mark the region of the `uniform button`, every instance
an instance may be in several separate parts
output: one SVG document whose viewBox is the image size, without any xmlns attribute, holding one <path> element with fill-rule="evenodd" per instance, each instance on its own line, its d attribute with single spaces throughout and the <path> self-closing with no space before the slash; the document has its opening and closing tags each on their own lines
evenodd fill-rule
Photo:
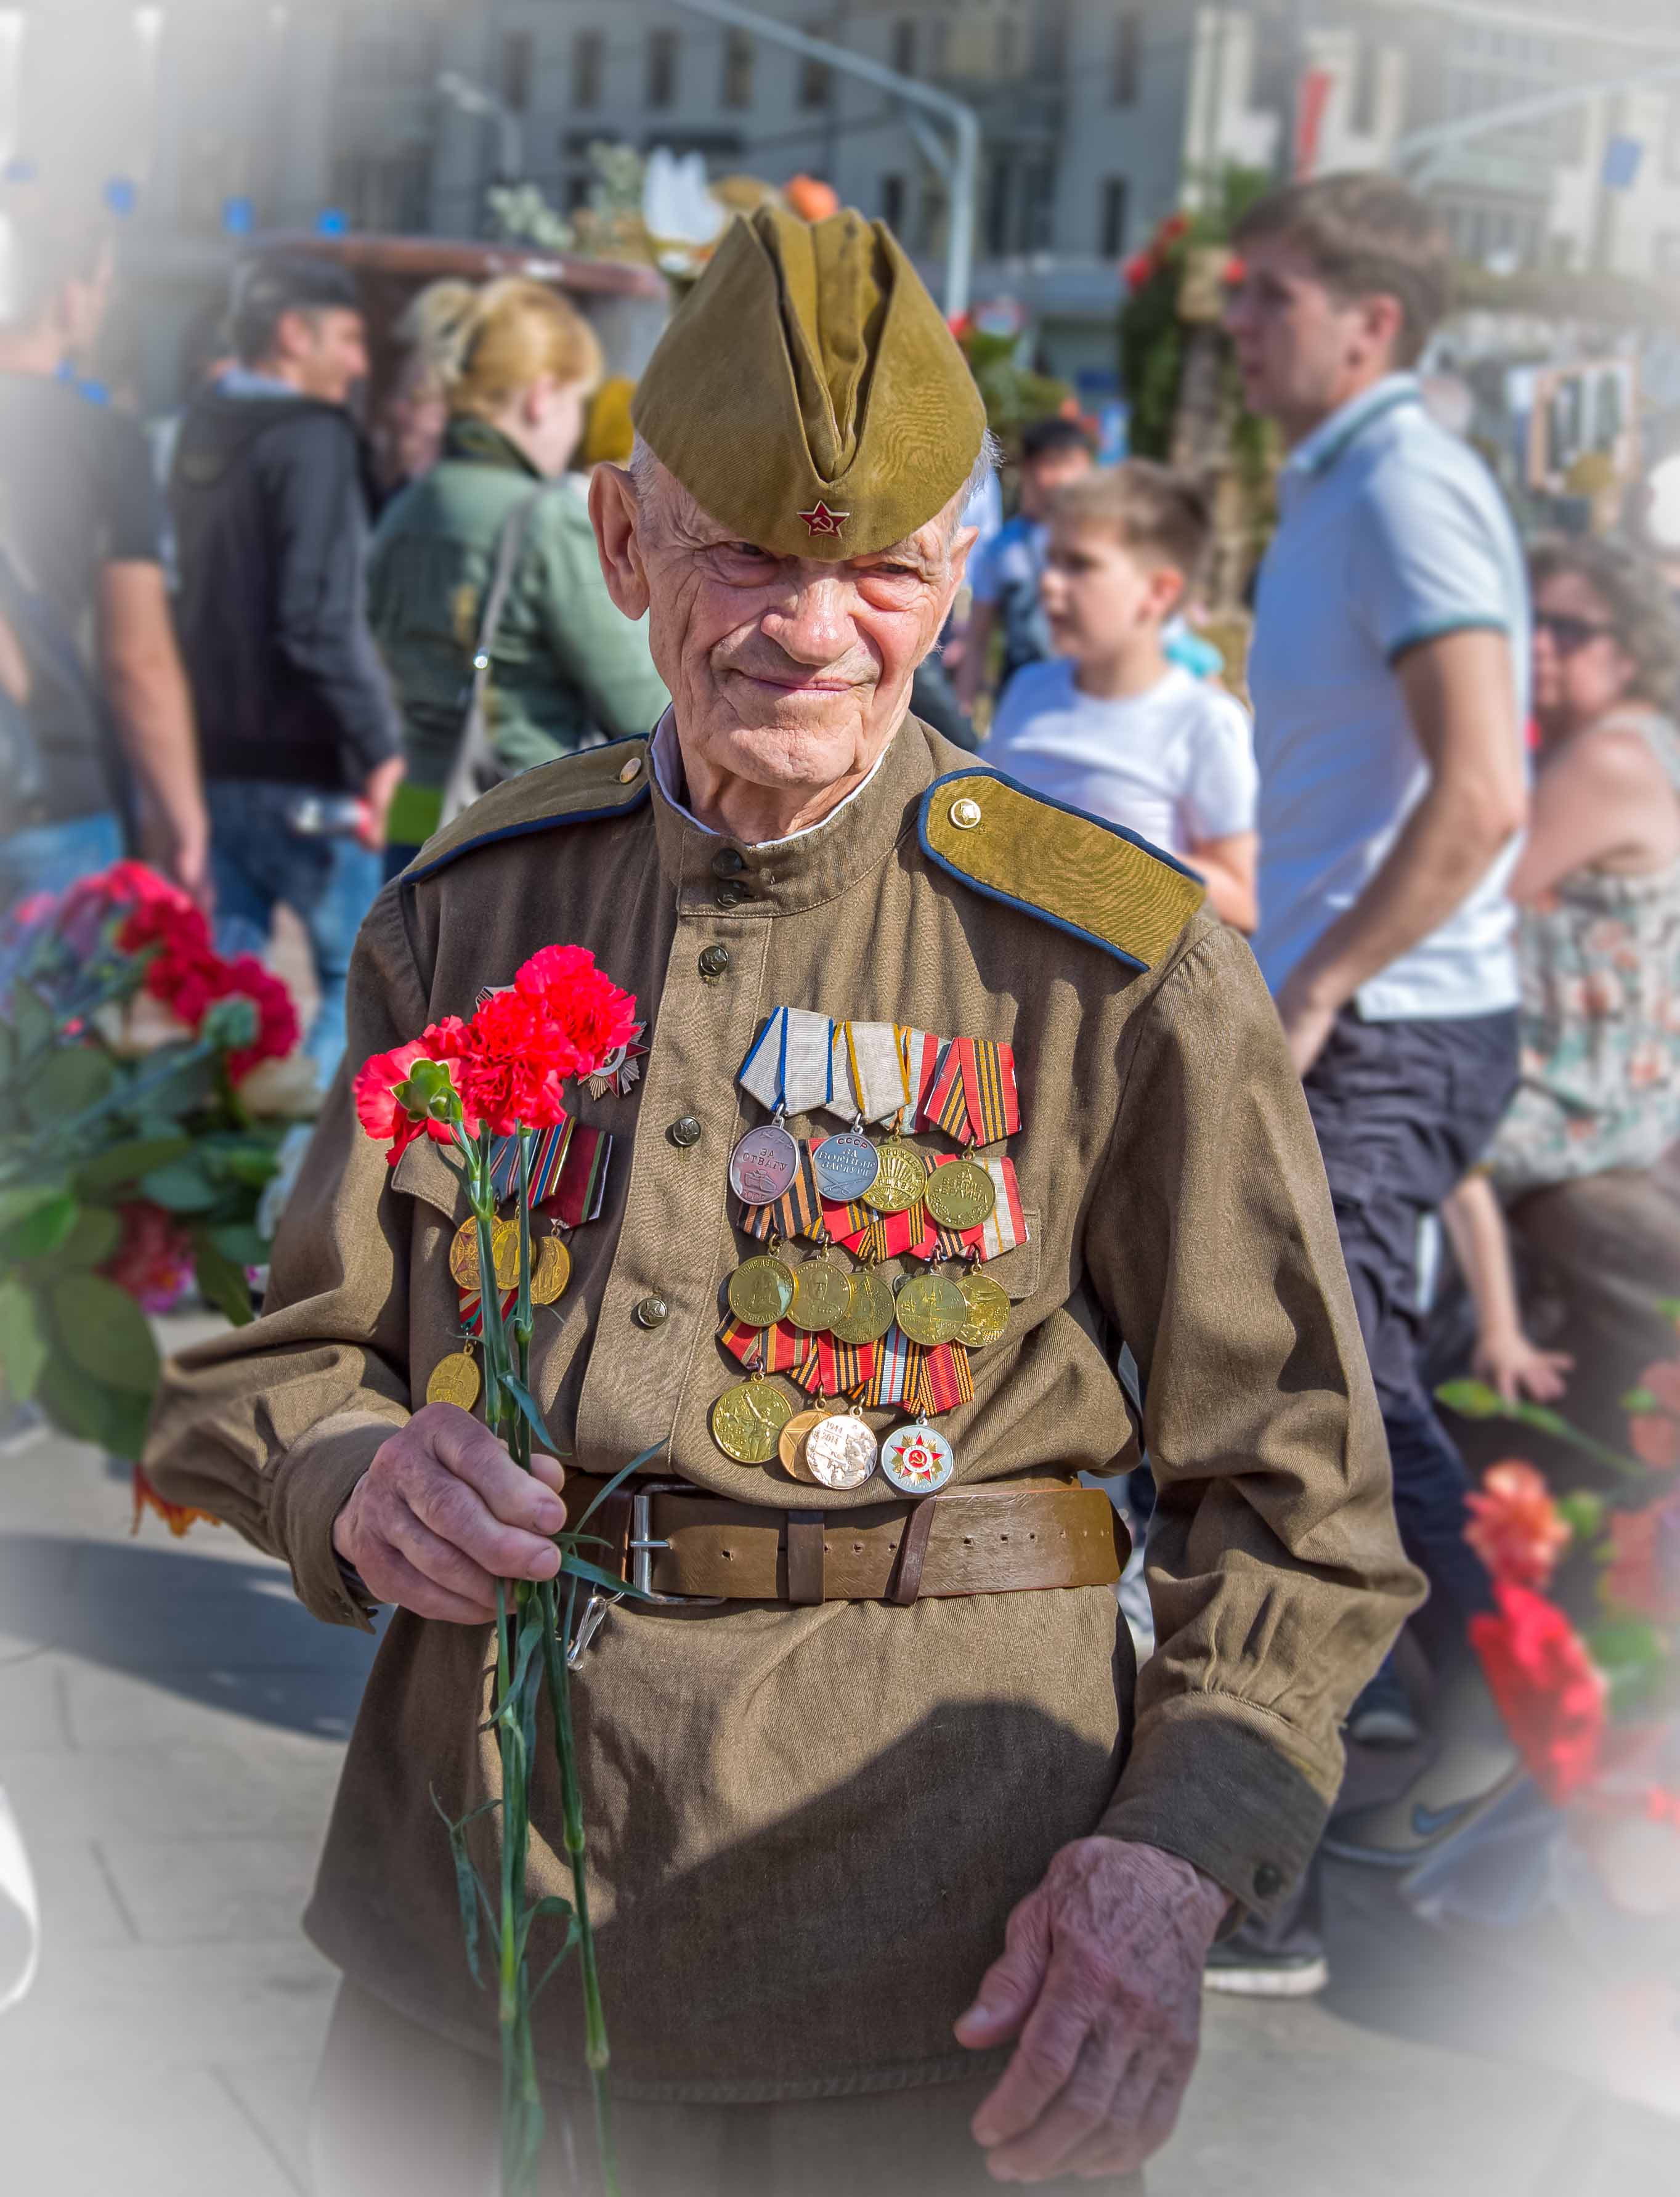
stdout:
<svg viewBox="0 0 1680 2197">
<path fill-rule="evenodd" d="M 714 873 L 721 878 L 738 875 L 744 867 L 744 858 L 739 850 L 732 847 L 725 847 L 714 856 L 712 865 Z"/>
<path fill-rule="evenodd" d="M 719 886 L 715 895 L 715 903 L 720 909 L 733 910 L 751 897 L 740 884 L 726 882 Z"/>
<path fill-rule="evenodd" d="M 715 980 L 727 972 L 731 964 L 731 955 L 727 946 L 719 942 L 710 945 L 700 953 L 698 963 L 699 972 L 704 979 Z"/>
<path fill-rule="evenodd" d="M 963 797 L 953 802 L 949 811 L 950 822 L 958 829 L 970 830 L 977 827 L 982 821 L 982 810 L 978 803 L 970 797 Z"/>
<path fill-rule="evenodd" d="M 634 1309 L 634 1317 L 639 1325 L 650 1330 L 662 1325 L 669 1318 L 669 1307 L 666 1299 L 656 1294 L 651 1294 L 639 1301 Z"/>
<path fill-rule="evenodd" d="M 685 1148 L 693 1146 L 702 1139 L 703 1128 L 700 1121 L 692 1115 L 686 1115 L 679 1117 L 670 1124 L 668 1133 L 670 1141 L 677 1146 Z"/>
<path fill-rule="evenodd" d="M 1284 1881 L 1283 1872 L 1277 1865 L 1268 1863 L 1263 1863 L 1255 1868 L 1253 1878 L 1254 1889 L 1257 1896 L 1262 1899 L 1271 1899 L 1281 1890 Z"/>
<path fill-rule="evenodd" d="M 640 774 L 641 766 L 640 758 L 632 757 L 623 765 L 618 774 L 619 782 L 629 785 Z"/>
</svg>

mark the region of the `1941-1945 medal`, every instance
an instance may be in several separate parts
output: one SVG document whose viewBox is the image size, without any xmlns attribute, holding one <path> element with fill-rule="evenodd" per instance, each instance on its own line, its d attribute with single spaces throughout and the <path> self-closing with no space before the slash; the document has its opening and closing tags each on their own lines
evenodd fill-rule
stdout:
<svg viewBox="0 0 1680 2197">
<path fill-rule="evenodd" d="M 542 1306 L 556 1302 L 568 1287 L 571 1269 L 571 1257 L 566 1246 L 558 1236 L 548 1235 L 537 1244 L 530 1285 L 530 1297 L 534 1305 Z"/>
<path fill-rule="evenodd" d="M 795 1273 L 781 1259 L 768 1254 L 747 1260 L 730 1278 L 727 1290 L 731 1313 L 745 1326 L 758 1328 L 770 1327 L 787 1315 L 794 1299 Z"/>
<path fill-rule="evenodd" d="M 863 1194 L 863 1202 L 875 1210 L 889 1214 L 907 1210 L 923 1197 L 930 1172 L 921 1154 L 906 1140 L 894 1135 L 877 1148 L 878 1171 L 873 1182 Z"/>
<path fill-rule="evenodd" d="M 872 1267 L 857 1268 L 848 1278 L 848 1307 L 831 1324 L 831 1331 L 837 1341 L 850 1347 L 860 1347 L 880 1341 L 893 1325 L 895 1310 L 892 1291 L 885 1278 Z"/>
<path fill-rule="evenodd" d="M 831 1489 L 849 1489 L 862 1485 L 875 1469 L 878 1448 L 874 1435 L 860 1414 L 853 1412 L 826 1417 L 806 1436 L 803 1453 L 805 1464 L 817 1482 Z"/>
<path fill-rule="evenodd" d="M 822 1255 L 807 1260 L 793 1271 L 794 1290 L 787 1316 L 794 1326 L 808 1334 L 831 1333 L 836 1320 L 844 1317 L 850 1301 L 849 1277 L 844 1268 Z"/>
<path fill-rule="evenodd" d="M 733 1384 L 714 1402 L 710 1416 L 712 1436 L 723 1452 L 742 1464 L 768 1464 L 777 1454 L 781 1431 L 794 1414 L 792 1400 L 765 1380 L 762 1372 L 755 1372 L 748 1380 Z"/>
<path fill-rule="evenodd" d="M 478 1399 L 481 1384 L 479 1372 L 469 1344 L 464 1343 L 461 1351 L 447 1356 L 433 1369 L 426 1387 L 426 1403 L 448 1402 L 470 1412 Z"/>
<path fill-rule="evenodd" d="M 969 1307 L 959 1285 L 947 1275 L 934 1269 L 906 1280 L 896 1293 L 895 1313 L 899 1326 L 912 1342 L 930 1348 L 954 1341 L 969 1317 Z"/>
<path fill-rule="evenodd" d="M 808 1485 L 819 1485 L 804 1455 L 804 1446 L 808 1435 L 825 1420 L 839 1413 L 840 1407 L 829 1404 L 799 1412 L 788 1420 L 780 1431 L 778 1446 L 779 1460 L 791 1476 Z"/>
<path fill-rule="evenodd" d="M 930 1169 L 923 1195 L 930 1216 L 942 1227 L 964 1231 L 981 1226 L 991 1215 L 996 1203 L 995 1185 L 987 1170 L 971 1162 L 959 1160 Z"/>
<path fill-rule="evenodd" d="M 982 1348 L 1000 1338 L 1007 1327 L 1011 1309 L 1010 1300 L 1000 1284 L 976 1267 L 958 1277 L 958 1284 L 968 1308 L 968 1318 L 953 1339 L 971 1349 Z"/>
</svg>

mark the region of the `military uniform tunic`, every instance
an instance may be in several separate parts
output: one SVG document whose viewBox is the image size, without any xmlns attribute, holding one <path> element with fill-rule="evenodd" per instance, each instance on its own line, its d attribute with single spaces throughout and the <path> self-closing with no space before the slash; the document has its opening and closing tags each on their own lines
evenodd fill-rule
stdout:
<svg viewBox="0 0 1680 2197">
<path fill-rule="evenodd" d="M 993 1593 L 958 1599 L 617 1609 L 597 1636 L 576 1688 L 600 1963 L 620 2091 L 716 2101 L 790 2098 L 937 2082 L 975 2071 L 950 2034 L 1022 1897 L 1063 1843 L 1097 1829 L 1173 1850 L 1263 1910 L 1306 1861 L 1341 1771 L 1338 1724 L 1418 1592 L 1394 1535 L 1385 1452 L 1310 1122 L 1270 1003 L 1244 942 L 1193 907 L 1182 873 L 1125 837 L 1033 801 L 908 719 L 863 787 L 819 827 L 758 849 L 714 837 L 652 782 L 643 742 L 549 764 L 486 796 L 379 899 L 365 925 L 350 984 L 350 1064 L 459 1013 L 545 943 L 582 943 L 638 1000 L 651 1046 L 637 1087 L 576 1108 L 618 1139 L 605 1212 L 572 1237 L 573 1284 L 536 1328 L 533 1385 L 559 1449 L 594 1475 L 658 1445 L 662 1469 L 744 1503 L 845 1512 L 891 1495 L 880 1481 L 827 1496 L 720 1453 L 707 1412 L 739 1370 L 716 1343 L 725 1280 L 746 1251 L 727 1184 L 731 1145 L 762 1114 L 734 1080 L 762 1019 L 779 1004 L 1011 1044 L 1024 1126 L 1010 1141 L 1031 1238 L 988 1267 L 1011 1300 L 1006 1334 L 974 1358 L 975 1398 L 942 1419 L 963 1484 L 1053 1468 L 1121 1471 L 1146 1446 L 1161 1493 L 1149 1547 L 1159 1643 L 1135 1691 L 1129 1642 L 1109 1588 Z M 166 1496 L 212 1509 L 290 1564 L 301 1599 L 328 1622 L 367 1622 L 330 1543 L 336 1511 L 458 1337 L 459 1303 L 445 1257 L 465 1207 L 437 1151 L 416 1143 L 393 1171 L 358 1128 L 340 1077 L 279 1237 L 264 1318 L 188 1352 L 169 1374 L 147 1463 Z M 490 1633 L 392 1615 L 356 1723 L 307 1928 L 359 1983 L 434 2031 L 494 2052 L 495 1997 L 469 1980 L 438 1800 L 457 1814 L 495 1788 L 496 1752 L 483 1725 Z M 579 2073 L 576 1983 L 563 1973 L 537 2006 L 544 2073 Z M 563 1890 L 557 1792 L 538 1775 L 531 1870 L 541 1889 Z M 1145 1403 L 1135 1429 L 1114 1368 L 1122 1341 L 1136 1360 Z M 988 828 L 953 835 L 953 794 L 975 802 Z M 476 1827 L 493 1870 L 494 1817 Z"/>
</svg>

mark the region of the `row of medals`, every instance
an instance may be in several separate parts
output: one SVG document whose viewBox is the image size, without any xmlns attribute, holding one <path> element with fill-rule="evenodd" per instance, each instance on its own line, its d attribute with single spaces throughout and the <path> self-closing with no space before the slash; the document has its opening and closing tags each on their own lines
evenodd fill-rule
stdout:
<svg viewBox="0 0 1680 2197">
<path fill-rule="evenodd" d="M 434 1370 L 426 1389 L 427 1402 L 449 1402 L 470 1411 L 477 1401 L 481 1384 L 471 1337 L 464 1337 L 461 1350 L 443 1359 Z M 571 1251 L 558 1234 L 532 1239 L 533 1261 L 530 1295 L 534 1307 L 556 1303 L 569 1284 L 571 1271 Z M 516 1287 L 520 1272 L 519 1231 L 516 1219 L 499 1217 L 491 1224 L 491 1250 L 496 1285 L 503 1292 Z M 481 1287 L 477 1223 L 470 1219 L 460 1227 L 451 1242 L 448 1262 L 450 1273 L 461 1292 L 478 1292 Z"/>
<path fill-rule="evenodd" d="M 882 1341 L 895 1323 L 909 1341 L 929 1348 L 955 1342 L 974 1349 L 1003 1334 L 1011 1308 L 1004 1290 L 973 1264 L 953 1276 L 935 1267 L 893 1285 L 872 1265 L 849 1268 L 831 1257 L 826 1246 L 796 1267 L 779 1257 L 773 1239 L 770 1252 L 748 1259 L 731 1278 L 727 1292 L 731 1314 L 742 1326 L 765 1329 L 785 1319 L 802 1331 L 856 1347 Z M 895 1486 L 907 1493 L 931 1493 L 951 1478 L 955 1462 L 946 1438 L 918 1419 L 878 1445 L 859 1406 L 831 1402 L 801 1412 L 759 1369 L 724 1392 L 712 1408 L 711 1431 L 720 1448 L 738 1463 L 762 1465 L 777 1458 L 791 1476 L 809 1484 L 847 1490 L 864 1484 L 878 1464 Z M 895 1214 L 921 1202 L 941 1228 L 965 1231 L 984 1224 L 995 1207 L 996 1189 L 989 1172 L 969 1160 L 930 1168 L 918 1150 L 896 1133 L 877 1145 L 859 1125 L 812 1148 L 810 1157 L 817 1187 L 825 1198 Z M 794 1184 L 799 1169 L 799 1145 L 779 1119 L 745 1133 L 731 1156 L 730 1185 L 748 1206 L 772 1205 Z"/>
</svg>

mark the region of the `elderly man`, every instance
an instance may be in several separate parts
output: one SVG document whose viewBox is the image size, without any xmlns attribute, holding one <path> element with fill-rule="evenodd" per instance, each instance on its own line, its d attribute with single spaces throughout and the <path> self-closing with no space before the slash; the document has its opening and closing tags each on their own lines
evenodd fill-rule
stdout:
<svg viewBox="0 0 1680 2197">
<path fill-rule="evenodd" d="M 477 2191 L 495 2138 L 495 2005 L 469 1980 L 437 1795 L 457 1813 L 491 1790 L 496 1755 L 481 1725 L 494 1580 L 548 1576 L 563 1510 L 646 1447 L 660 1452 L 641 1539 L 661 1603 L 615 1608 L 583 1655 L 575 1690 L 627 2191 L 959 2194 L 1004 2180 L 1115 2189 L 1168 2134 L 1195 2055 L 1202 1960 L 1222 1925 L 1276 1904 L 1311 1852 L 1341 1772 L 1337 1723 L 1416 1595 L 1393 1533 L 1384 1451 L 1310 1122 L 1247 947 L 1199 911 L 1199 883 L 1138 841 L 1013 789 L 906 715 L 911 676 L 947 617 L 969 543 L 957 520 L 985 444 L 983 414 L 958 350 L 891 236 L 848 213 L 811 228 L 771 212 L 737 224 L 663 339 L 637 395 L 638 453 L 592 486 L 602 567 L 675 699 L 654 735 L 539 768 L 486 796 L 384 894 L 364 925 L 350 995 L 354 1058 L 403 1041 L 553 941 L 582 943 L 638 999 L 646 1055 L 579 1110 L 614 1141 L 600 1215 L 571 1234 L 572 1284 L 535 1346 L 533 1387 L 567 1459 L 524 1475 L 475 1419 L 423 1395 L 461 1330 L 447 1254 L 464 1211 L 453 1174 L 423 1141 L 388 1175 L 338 1087 L 281 1233 L 264 1319 L 190 1353 L 172 1371 L 148 1464 L 168 1495 L 211 1508 L 288 1562 L 305 1605 L 339 1624 L 397 1604 L 356 1728 L 307 1927 L 345 1975 L 318 2101 L 322 2190 Z M 854 1171 L 820 1209 L 849 1313 L 804 1377 L 854 1395 L 860 1416 L 770 1446 L 717 1406 L 740 1377 L 722 1292 L 767 1232 L 814 1233 L 798 1189 L 828 1137 L 822 1180 Z M 1110 1508 L 1077 1474 L 1125 1470 L 1142 1435 L 1162 1492 L 1150 1548 L 1160 1644 L 1136 1696 Z M 578 2081 L 579 2020 L 564 1976 L 537 2007 L 543 2072 L 556 2086 L 556 2188 L 593 2187 L 560 2087 Z M 957 1271 L 985 1348 L 918 1341 Z M 554 1794 L 538 1786 L 533 1877 L 559 1888 Z M 1137 1428 L 1113 1368 L 1125 1342 L 1144 1397 Z M 857 1307 L 885 1305 L 878 1340 L 849 1356 Z M 954 1204 L 928 1162 L 973 1156 Z"/>
</svg>

